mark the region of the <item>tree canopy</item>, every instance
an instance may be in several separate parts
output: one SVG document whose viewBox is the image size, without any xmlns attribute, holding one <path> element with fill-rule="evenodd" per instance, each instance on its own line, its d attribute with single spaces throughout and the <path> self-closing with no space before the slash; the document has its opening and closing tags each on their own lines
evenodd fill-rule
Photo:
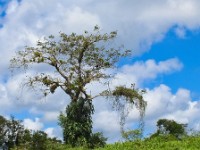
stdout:
<svg viewBox="0 0 200 150">
<path fill-rule="evenodd" d="M 187 125 L 178 123 L 177 122 L 173 120 L 163 119 L 159 119 L 157 122 L 158 132 L 162 134 L 162 133 L 164 134 L 168 134 L 166 133 L 172 134 L 177 136 L 181 134 L 184 134 L 185 132 L 185 126 Z"/>
<path fill-rule="evenodd" d="M 186 135 L 186 130 L 187 124 L 185 124 L 177 123 L 176 121 L 167 119 L 159 119 L 157 122 L 157 128 L 158 128 L 156 133 L 155 133 L 150 137 L 153 137 L 161 135 L 171 135 L 177 138 L 181 138 L 179 137 L 184 135 L 185 133 Z"/>
<path fill-rule="evenodd" d="M 58 40 L 53 37 L 55 36 L 50 36 L 41 41 L 38 41 L 36 47 L 26 47 L 23 51 L 18 51 L 16 56 L 11 61 L 11 68 L 17 68 L 22 67 L 26 70 L 29 67 L 34 64 L 46 64 L 49 66 L 51 66 L 55 74 L 47 74 L 46 72 L 42 72 L 35 76 L 34 77 L 30 76 L 26 83 L 31 87 L 36 86 L 37 88 L 42 85 L 44 94 L 46 95 L 49 93 L 54 93 L 59 86 L 67 95 L 69 95 L 72 101 L 76 101 L 79 97 L 83 96 L 87 99 L 92 99 L 91 95 L 86 92 L 85 86 L 93 81 L 98 81 L 98 80 L 111 77 L 110 75 L 105 73 L 104 70 L 115 66 L 118 61 L 122 56 L 126 56 L 130 51 L 126 50 L 127 51 L 121 50 L 121 47 L 116 49 L 105 46 L 108 41 L 113 39 L 117 36 L 117 32 L 112 32 L 109 34 L 100 34 L 99 27 L 97 26 L 94 28 L 95 34 L 90 34 L 86 30 L 84 34 L 80 35 L 73 33 L 70 36 L 64 33 L 60 33 L 60 39 Z"/>
</svg>

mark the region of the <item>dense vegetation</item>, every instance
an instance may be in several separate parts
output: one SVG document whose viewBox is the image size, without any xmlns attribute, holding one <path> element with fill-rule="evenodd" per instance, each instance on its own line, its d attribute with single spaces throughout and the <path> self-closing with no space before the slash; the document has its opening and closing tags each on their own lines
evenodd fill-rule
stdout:
<svg viewBox="0 0 200 150">
<path fill-rule="evenodd" d="M 97 148 L 94 150 L 199 150 L 200 148 L 200 135 L 187 136 L 183 138 L 180 140 L 177 139 L 173 136 L 170 135 L 166 136 L 161 136 L 153 138 L 148 138 L 143 140 L 139 140 L 126 142 L 118 142 L 114 144 L 109 144 L 107 145 L 103 148 Z M 62 144 L 58 143 L 54 144 L 50 142 L 47 142 L 46 145 L 46 150 L 67 150 L 65 149 L 72 150 L 87 150 L 88 148 L 81 147 L 79 148 L 72 148 L 69 146 Z M 18 146 L 18 150 L 23 150 L 23 148 L 20 149 Z"/>
<path fill-rule="evenodd" d="M 186 125 L 180 124 L 173 120 L 161 119 L 157 121 L 157 131 L 148 138 L 141 139 L 139 135 L 140 135 L 140 130 L 132 130 L 124 132 L 122 136 L 124 137 L 125 141 L 123 142 L 117 142 L 113 144 L 105 144 L 105 139 L 99 139 L 98 136 L 103 138 L 101 134 L 99 135 L 94 135 L 92 143 L 97 144 L 93 147 L 100 147 L 94 149 L 97 150 L 151 150 L 155 149 L 156 150 L 200 150 L 200 132 L 193 132 L 189 134 L 186 131 Z M 0 139 L 1 144 L 6 143 L 10 150 L 58 150 L 85 150 L 89 149 L 87 145 L 73 148 L 69 145 L 64 144 L 59 140 L 55 138 L 49 138 L 45 132 L 41 131 L 32 131 L 24 128 L 21 121 L 17 120 L 12 117 L 8 120 L 1 116 L 0 117 Z"/>
<path fill-rule="evenodd" d="M 10 118 L 11 119 L 7 119 L 2 116 L 0 116 L 0 145 L 3 150 L 5 150 L 15 148 L 21 148 L 31 150 L 47 150 L 50 145 L 52 147 L 56 145 L 61 145 L 61 140 L 55 139 L 57 138 L 52 138 L 48 137 L 46 133 L 42 131 L 33 131 L 25 128 L 21 121 L 20 120 L 16 120 L 12 115 Z"/>
</svg>

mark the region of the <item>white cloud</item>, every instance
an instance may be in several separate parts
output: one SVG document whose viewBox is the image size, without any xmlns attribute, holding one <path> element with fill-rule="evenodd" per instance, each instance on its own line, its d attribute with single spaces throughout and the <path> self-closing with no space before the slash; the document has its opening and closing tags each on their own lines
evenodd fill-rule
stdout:
<svg viewBox="0 0 200 150">
<path fill-rule="evenodd" d="M 110 1 L 105 3 L 105 1 L 98 2 L 93 8 L 87 8 L 93 11 L 96 10 L 100 15 L 105 17 L 100 18 L 102 21 L 105 28 L 110 30 L 117 29 L 119 32 L 122 43 L 123 43 L 131 49 L 134 49 L 134 53 L 140 54 L 148 49 L 153 43 L 163 39 L 165 37 L 165 33 L 172 27 L 176 25 L 185 27 L 191 30 L 195 29 L 199 27 L 200 21 L 198 17 L 200 13 L 198 8 L 200 5 L 199 1 L 195 0 L 181 0 L 175 1 L 171 0 L 157 1 L 159 0 L 147 1 L 148 0 L 137 2 L 139 1 L 130 1 L 126 2 L 120 0 L 116 1 Z M 105 9 L 109 11 L 102 12 L 101 10 L 105 10 Z"/>
<path fill-rule="evenodd" d="M 95 115 L 94 120 L 95 124 L 95 128 L 99 130 L 100 130 L 104 129 L 102 130 L 106 133 L 109 133 L 110 131 L 110 133 L 114 132 L 119 131 L 118 117 L 116 113 L 112 111 L 104 110 L 106 111 L 102 111 Z"/>
<path fill-rule="evenodd" d="M 41 92 L 32 90 L 27 88 L 29 87 L 25 87 L 21 86 L 24 80 L 25 76 L 21 74 L 18 75 L 14 76 L 8 80 L 8 82 L 3 85 L 0 84 L 0 94 L 1 92 L 0 101 L 1 99 L 0 104 L 1 107 L 0 114 L 6 115 L 4 114 L 10 114 L 21 113 L 26 111 L 27 113 L 31 114 L 36 117 L 40 116 L 41 122 L 55 122 L 56 125 L 57 123 L 58 116 L 60 112 L 60 111 L 64 111 L 66 106 L 69 102 L 69 97 L 60 89 L 57 90 L 55 94 L 51 95 L 48 96 L 44 98 Z"/>
<path fill-rule="evenodd" d="M 1 53 L 0 60 L 1 64 L 0 69 L 2 71 L 7 72 L 9 61 L 14 55 L 15 51 L 22 49 L 27 45 L 33 45 L 36 41 L 44 36 L 48 36 L 51 34 L 58 34 L 60 31 L 69 33 L 74 32 L 81 32 L 85 30 L 89 30 L 97 24 L 102 25 L 97 15 L 93 13 L 88 12 L 80 7 L 67 4 L 69 3 L 64 3 L 61 1 L 53 1 L 55 0 L 49 1 L 50 0 L 40 2 L 34 1 L 21 1 L 20 4 L 15 0 L 10 2 L 6 11 L 6 15 L 2 22 L 3 26 L 0 30 L 0 34 L 1 40 L 0 42 L 1 46 Z"/>
<path fill-rule="evenodd" d="M 58 120 L 59 112 L 60 111 L 53 111 L 55 112 L 48 111 L 46 112 L 44 112 L 44 119 L 48 121 L 54 121 Z"/>
<path fill-rule="evenodd" d="M 19 5 L 20 4 L 16 1 L 18 0 L 15 0 L 11 1 L 8 5 L 8 9 L 7 7 L 6 14 L 8 15 L 13 14 L 17 9 Z"/>
<path fill-rule="evenodd" d="M 0 108 L 0 114 L 5 114 L 3 115 L 7 114 L 8 110 L 9 112 L 10 107 L 12 104 L 12 103 L 8 98 L 8 93 L 6 87 L 2 84 L 0 84 L 0 106 L 1 110 Z"/>
<path fill-rule="evenodd" d="M 115 142 L 120 139 L 120 130 L 119 119 L 119 115 L 114 111 L 112 111 L 112 109 L 107 109 L 99 111 L 97 109 L 93 117 L 93 128 L 94 132 L 103 132 L 103 135 L 108 138 L 108 143 Z M 108 103 L 102 99 L 98 99 L 104 102 L 104 104 L 107 104 L 108 106 Z M 96 103 L 97 104 L 95 108 L 96 108 L 98 104 Z"/>
<path fill-rule="evenodd" d="M 144 99 L 147 101 L 148 105 L 146 112 L 145 120 L 148 122 L 151 122 L 151 124 L 154 124 L 154 128 L 153 126 L 148 126 L 147 124 L 146 128 L 149 130 L 151 128 L 155 130 L 155 125 L 156 121 L 161 118 L 163 118 L 172 119 L 181 123 L 188 123 L 190 127 L 194 127 L 199 121 L 199 120 L 196 114 L 200 113 L 199 101 L 194 101 L 192 100 L 190 91 L 186 89 L 178 89 L 176 93 L 172 93 L 170 88 L 165 85 L 161 85 L 151 90 L 147 90 L 147 92 L 144 96 Z"/>
<path fill-rule="evenodd" d="M 185 38 L 186 37 L 186 33 L 185 29 L 181 27 L 177 27 L 175 30 L 176 35 L 180 38 Z"/>
<path fill-rule="evenodd" d="M 143 61 L 137 62 L 132 65 L 126 65 L 119 69 L 116 75 L 116 79 L 113 81 L 115 85 L 121 84 L 128 85 L 126 84 L 136 83 L 136 85 L 140 87 L 143 82 L 150 79 L 155 79 L 158 75 L 162 74 L 166 74 L 181 70 L 183 66 L 183 65 L 178 59 L 174 58 L 159 62 L 158 63 L 151 59 L 144 62 Z"/>
<path fill-rule="evenodd" d="M 32 120 L 28 118 L 26 119 L 24 119 L 23 122 L 24 127 L 31 130 L 37 131 L 38 130 L 42 130 L 42 129 L 44 125 L 39 118 L 35 118 L 35 120 Z"/>
<path fill-rule="evenodd" d="M 54 128 L 48 128 L 43 131 L 46 132 L 48 136 L 52 138 L 56 136 L 53 134 Z"/>
<path fill-rule="evenodd" d="M 44 131 L 46 134 L 47 132 L 48 137 L 54 138 L 55 137 L 60 140 L 64 139 L 62 137 L 62 133 L 61 128 L 55 127 L 54 128 L 50 127 L 48 129 L 47 127 Z"/>
</svg>

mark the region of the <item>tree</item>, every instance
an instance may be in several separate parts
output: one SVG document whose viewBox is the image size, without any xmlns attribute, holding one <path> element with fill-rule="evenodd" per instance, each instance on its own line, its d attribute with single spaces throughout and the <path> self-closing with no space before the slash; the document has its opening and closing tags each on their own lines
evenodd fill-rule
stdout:
<svg viewBox="0 0 200 150">
<path fill-rule="evenodd" d="M 11 119 L 7 121 L 8 133 L 8 139 L 9 139 L 8 143 L 9 147 L 13 147 L 17 145 L 19 145 L 19 143 L 21 139 L 24 132 L 24 126 L 22 125 L 20 120 L 15 120 L 14 116 L 11 116 Z"/>
<path fill-rule="evenodd" d="M 47 134 L 45 132 L 41 131 L 37 131 L 33 133 L 32 137 L 32 141 L 31 148 L 29 149 L 34 150 L 46 150 L 46 148 Z"/>
<path fill-rule="evenodd" d="M 50 148 L 49 146 L 54 145 L 54 148 L 51 148 L 51 149 L 55 149 L 56 145 L 58 146 L 59 144 L 62 145 L 61 142 L 62 141 L 55 138 L 56 137 L 52 138 L 46 136 L 48 135 L 44 132 L 42 131 L 34 131 L 27 129 L 25 129 L 21 121 L 20 120 L 16 120 L 13 116 L 8 120 L 6 119 L 2 116 L 0 116 L 0 147 L 4 149 L 10 149 L 14 148 L 15 149 L 19 149 L 42 150 L 50 149 Z"/>
<path fill-rule="evenodd" d="M 184 124 L 180 124 L 173 120 L 163 119 L 159 119 L 157 122 L 157 128 L 158 126 L 157 135 L 165 134 L 163 135 L 165 135 L 169 134 L 174 136 L 177 137 L 178 137 L 185 134 L 185 127 L 188 125 Z"/>
<path fill-rule="evenodd" d="M 10 120 L 5 119 L 3 116 L 0 116 L 0 141 L 1 141 L 0 145 L 3 145 L 7 147 L 11 148 L 20 144 L 20 141 L 23 135 L 24 130 L 24 126 L 21 123 L 21 121 L 17 120 L 16 121 L 12 115 Z"/>
<path fill-rule="evenodd" d="M 7 128 L 6 123 L 7 125 L 7 120 L 2 116 L 0 116 L 0 145 L 2 145 L 6 140 Z"/>
<path fill-rule="evenodd" d="M 52 73 L 45 72 L 41 72 L 37 75 L 28 77 L 25 83 L 28 87 L 39 88 L 46 97 L 49 93 L 54 93 L 58 87 L 60 88 L 69 96 L 71 100 L 70 104 L 66 107 L 66 111 L 59 116 L 59 123 L 63 129 L 64 140 L 67 144 L 71 144 L 73 146 L 82 145 L 89 142 L 92 135 L 92 115 L 94 112 L 92 101 L 95 97 L 109 95 L 115 96 L 119 98 L 119 95 L 115 94 L 112 92 L 105 91 L 101 94 L 93 96 L 86 90 L 86 85 L 94 81 L 99 81 L 103 79 L 108 79 L 114 77 L 104 71 L 115 67 L 120 58 L 127 56 L 131 52 L 128 50 L 123 50 L 122 47 L 114 48 L 107 44 L 107 43 L 115 38 L 117 34 L 115 31 L 108 34 L 101 34 L 98 26 L 95 26 L 93 35 L 86 31 L 81 36 L 74 33 L 68 35 L 64 33 L 60 33 L 60 37 L 59 40 L 53 36 L 50 36 L 41 41 L 38 41 L 36 47 L 26 47 L 23 51 L 18 51 L 16 56 L 11 61 L 11 68 L 24 68 L 26 71 L 31 65 L 36 64 L 38 65 L 45 64 L 52 67 Z M 130 97 L 125 100 L 130 103 L 134 104 L 134 100 L 138 99 L 138 97 Z M 140 96 L 139 101 L 144 102 L 142 97 Z M 139 105 L 142 110 L 145 105 Z M 134 91 L 140 95 L 136 90 L 132 89 Z M 120 96 L 124 96 L 122 92 Z M 116 103 L 120 101 L 116 99 Z"/>
<path fill-rule="evenodd" d="M 107 137 L 106 139 L 103 135 L 103 133 L 100 132 L 92 134 L 90 141 L 91 139 L 90 144 L 89 148 L 90 147 L 92 148 L 99 147 L 104 147 L 106 145 Z"/>
<path fill-rule="evenodd" d="M 25 148 L 23 149 L 29 149 L 27 148 L 31 149 L 29 148 L 33 145 L 32 142 L 33 144 L 32 139 L 32 131 L 28 129 L 25 129 L 22 136 L 21 135 L 20 144 L 21 145 Z"/>
</svg>

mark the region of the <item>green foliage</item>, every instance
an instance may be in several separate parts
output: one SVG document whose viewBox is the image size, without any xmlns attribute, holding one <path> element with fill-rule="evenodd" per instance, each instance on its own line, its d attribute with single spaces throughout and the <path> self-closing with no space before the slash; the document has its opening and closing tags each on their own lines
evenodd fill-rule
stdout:
<svg viewBox="0 0 200 150">
<path fill-rule="evenodd" d="M 92 116 L 94 109 L 92 104 L 91 101 L 86 100 L 82 98 L 78 98 L 80 99 L 76 102 L 72 101 L 70 105 L 67 106 L 66 111 L 66 117 L 65 114 L 61 113 L 59 117 L 59 123 L 63 129 L 63 132 L 64 140 L 67 145 L 71 145 L 73 147 L 77 147 L 84 146 L 90 148 L 98 147 L 102 147 L 105 146 L 107 138 L 106 140 L 105 136 L 104 138 L 102 133 L 92 133 Z"/>
<path fill-rule="evenodd" d="M 0 145 L 1 147 L 3 143 L 6 143 L 6 145 L 9 149 L 13 149 L 21 150 L 19 149 L 36 150 L 45 150 L 49 149 L 48 146 L 49 145 L 61 145 L 61 141 L 60 141 L 55 138 L 48 138 L 46 133 L 42 131 L 36 131 L 34 132 L 30 130 L 26 129 L 25 129 L 20 120 L 16 120 L 12 115 L 10 120 L 5 119 L 3 116 L 0 116 Z M 51 149 L 54 150 L 55 148 Z"/>
<path fill-rule="evenodd" d="M 140 129 L 134 129 L 136 130 L 131 130 L 122 132 L 122 137 L 127 141 L 134 141 L 142 139 L 141 138 L 141 134 L 142 134 Z"/>
<path fill-rule="evenodd" d="M 89 146 L 87 147 L 91 148 L 104 147 L 105 147 L 107 139 L 107 137 L 106 139 L 103 135 L 103 133 L 99 132 L 97 133 L 93 133 L 91 137 L 90 138 Z"/>
<path fill-rule="evenodd" d="M 93 148 L 96 150 L 198 150 L 200 147 L 200 137 L 199 132 L 194 132 L 190 135 L 185 136 L 181 139 L 177 139 L 175 135 L 171 134 L 161 134 L 156 136 L 152 138 L 152 137 L 144 139 L 138 139 L 137 136 L 140 132 L 139 130 L 132 130 L 125 132 L 126 136 L 132 141 L 122 143 L 118 142 L 114 144 L 109 144 L 105 145 L 106 138 L 103 137 L 102 133 L 96 133 L 91 135 L 90 142 L 91 145 L 81 146 L 74 148 L 69 145 L 64 144 L 60 141 L 55 138 L 48 138 L 46 134 L 42 131 L 31 132 L 31 131 L 26 129 L 20 137 L 22 137 L 18 144 L 17 143 L 15 147 L 10 148 L 10 150 L 25 150 L 23 149 L 32 150 L 67 150 L 87 150 Z M 16 122 L 20 123 L 20 121 L 16 120 L 13 118 L 10 120 L 5 119 L 4 117 L 0 116 L 0 127 L 3 127 L 3 124 L 8 121 L 11 122 Z M 132 139 L 136 139 L 137 140 L 132 140 Z M 104 147 L 105 148 L 100 148 L 100 147 Z"/>
<path fill-rule="evenodd" d="M 30 146 L 30 150 L 46 150 L 47 148 L 46 147 L 46 143 L 45 143 L 47 140 L 47 134 L 45 132 L 41 131 L 37 131 L 35 132 L 34 132 L 32 136 L 32 140 Z"/>
<path fill-rule="evenodd" d="M 89 142 L 91 138 L 92 132 L 92 117 L 93 111 L 94 109 L 92 104 L 91 101 L 86 100 L 82 98 L 78 98 L 77 102 L 72 101 L 71 104 L 67 106 L 66 111 L 66 116 L 62 112 L 59 118 L 59 123 L 63 129 L 63 132 L 64 140 L 66 144 L 71 144 L 74 148 L 74 146 L 78 146 L 87 145 Z"/>
<path fill-rule="evenodd" d="M 140 116 L 139 129 L 141 133 L 140 136 L 142 136 L 143 132 L 144 122 L 143 118 L 145 113 L 146 105 L 147 107 L 147 103 L 143 98 L 143 94 L 147 91 L 143 90 L 136 89 L 134 84 L 132 84 L 130 89 L 124 86 L 117 86 L 114 90 L 110 92 L 108 91 L 104 91 L 104 93 L 102 95 L 110 96 L 114 98 L 113 101 L 113 106 L 120 114 L 120 121 L 122 137 L 124 133 L 124 129 L 123 129 L 125 122 L 127 116 L 128 116 L 130 108 L 131 108 L 134 106 L 139 110 L 140 114 Z"/>
<path fill-rule="evenodd" d="M 11 119 L 7 121 L 7 126 L 9 130 L 8 131 L 8 137 L 9 141 L 8 143 L 9 147 L 14 147 L 15 145 L 19 145 L 20 141 L 22 138 L 24 131 L 24 126 L 22 125 L 20 120 L 16 120 L 13 115 L 12 117 L 11 115 Z"/>
<path fill-rule="evenodd" d="M 7 124 L 7 120 L 2 116 L 0 116 L 0 145 L 2 145 L 3 144 L 5 135 L 7 131 L 6 124 Z"/>
<path fill-rule="evenodd" d="M 130 142 L 126 142 L 122 143 L 118 142 L 114 144 L 108 144 L 103 148 L 95 148 L 95 150 L 199 150 L 200 146 L 200 137 L 198 136 L 189 136 L 185 137 L 181 140 L 176 140 L 178 139 L 172 136 L 174 135 L 166 135 L 165 137 L 161 136 L 159 136 L 155 138 L 149 138 L 142 140 L 138 140 Z M 67 145 L 62 145 L 64 144 L 58 143 L 46 142 L 46 150 L 88 150 L 88 148 L 84 147 L 79 147 L 73 148 Z M 24 150 L 24 147 L 20 146 L 13 149 L 11 150 Z"/>
<path fill-rule="evenodd" d="M 9 147 L 15 147 L 13 146 L 19 145 L 19 144 L 21 140 L 23 135 L 24 129 L 23 124 L 22 126 L 21 121 L 17 120 L 16 121 L 12 115 L 10 120 L 5 119 L 3 116 L 0 116 L 0 144 L 1 146 L 4 142 Z"/>
<path fill-rule="evenodd" d="M 185 134 L 185 126 L 187 125 L 183 124 L 180 124 L 176 122 L 173 120 L 163 119 L 159 119 L 157 122 L 157 126 L 158 128 L 157 133 L 158 135 L 163 134 L 170 134 L 175 136 L 178 137 Z"/>
<path fill-rule="evenodd" d="M 140 100 L 138 101 L 143 101 L 143 98 L 141 94 L 136 90 L 130 89 L 132 88 L 127 88 L 123 86 L 117 86 L 113 92 L 113 96 L 119 97 L 123 97 L 122 96 L 126 98 L 127 100 L 128 101 L 134 103 L 135 101 L 133 100 L 138 99 Z"/>
</svg>

